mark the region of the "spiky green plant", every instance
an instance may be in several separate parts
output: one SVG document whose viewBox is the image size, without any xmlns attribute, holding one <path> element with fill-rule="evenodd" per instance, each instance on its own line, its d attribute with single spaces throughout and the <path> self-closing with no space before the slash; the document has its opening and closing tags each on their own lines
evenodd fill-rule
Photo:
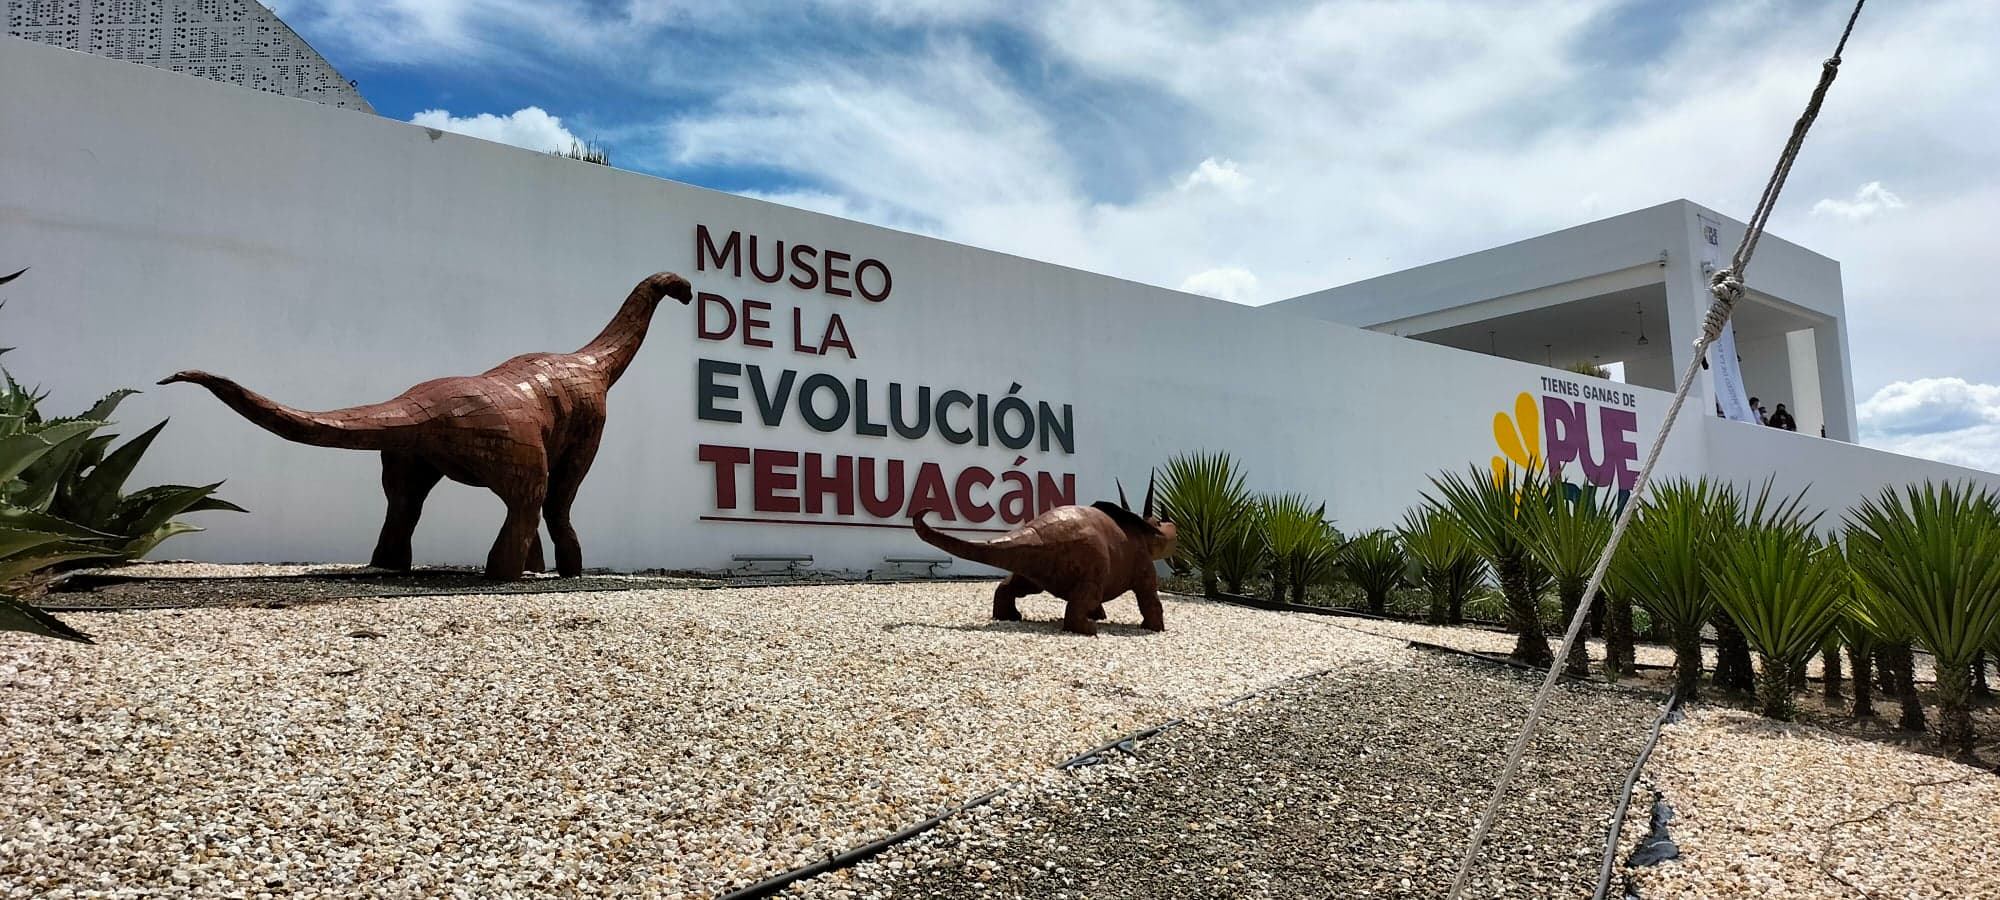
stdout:
<svg viewBox="0 0 2000 900">
<path fill-rule="evenodd" d="M 1386 614 L 1389 595 L 1407 583 L 1410 562 L 1394 531 L 1379 529 L 1356 537 L 1341 547 L 1337 557 L 1338 569 L 1343 576 L 1363 592 L 1370 612 L 1377 615 Z"/>
<path fill-rule="evenodd" d="M 1304 603 L 1308 587 L 1324 580 L 1332 571 L 1340 544 L 1332 527 L 1325 519 L 1325 503 L 1313 505 L 1303 494 L 1266 495 L 1261 500 L 1260 523 L 1270 555 L 1274 576 L 1274 592 L 1279 584 L 1289 586 L 1293 602 Z"/>
<path fill-rule="evenodd" d="M 1242 529 L 1247 525 L 1246 519 L 1254 513 L 1253 498 L 1245 486 L 1245 475 L 1228 452 L 1185 452 L 1166 461 L 1159 490 L 1162 513 L 1175 524 L 1178 532 L 1177 554 L 1187 565 L 1200 571 L 1205 595 L 1216 596 L 1225 553 L 1244 550 Z"/>
<path fill-rule="evenodd" d="M 1701 631 L 1718 609 L 1704 574 L 1719 539 L 1733 524 L 1725 490 L 1705 477 L 1697 480 L 1682 478 L 1654 483 L 1630 526 L 1608 574 L 1614 590 L 1641 606 L 1653 623 L 1665 631 L 1675 654 L 1676 688 L 1682 701 L 1696 699 L 1701 668 Z"/>
<path fill-rule="evenodd" d="M 1829 548 L 1812 533 L 1810 520 L 1791 518 L 1751 520 L 1733 531 L 1718 549 L 1707 579 L 1718 604 L 1727 613 L 1761 662 L 1755 686 L 1764 716 L 1789 721 L 1795 713 L 1793 697 L 1801 670 L 1837 629 L 1850 596 L 1849 576 L 1838 548 Z"/>
<path fill-rule="evenodd" d="M 1260 520 L 1258 503 L 1246 503 L 1241 515 L 1227 530 L 1219 545 L 1215 564 L 1217 577 L 1230 593 L 1240 595 L 1244 593 L 1246 582 L 1265 569 L 1269 560 L 1269 554 Z"/>
<path fill-rule="evenodd" d="M 1898 626 L 1935 657 L 1939 714 L 1936 728 L 1939 744 L 1963 758 L 1970 758 L 1975 737 L 1969 711 L 1970 667 L 1975 654 L 1993 643 L 2000 624 L 2000 511 L 1991 492 L 1968 485 L 1926 483 L 1898 492 L 1893 487 L 1849 511 L 1848 552 L 1872 611 Z"/>
<path fill-rule="evenodd" d="M 115 436 L 98 434 L 120 402 L 135 391 L 115 391 L 78 417 L 44 420 L 39 409 L 47 394 L 23 386 L 0 367 L 0 589 L 34 586 L 47 572 L 86 561 L 129 559 L 144 555 L 168 537 L 196 529 L 172 519 L 180 513 L 205 509 L 238 509 L 211 496 L 215 487 L 164 486 L 124 495 L 122 484 L 164 423 L 118 449 L 109 449 Z M 12 595 L 0 596 L 0 630 L 18 630 L 54 638 L 88 641 L 88 637 Z M 0 277 L 3 285 L 23 273 Z"/>
<path fill-rule="evenodd" d="M 1463 621 L 1463 608 L 1466 600 L 1486 576 L 1485 561 L 1472 546 L 1456 519 L 1439 509 L 1420 507 L 1408 511 L 1398 531 L 1403 545 L 1414 564 L 1416 582 L 1424 589 L 1429 600 L 1429 619 L 1434 624 L 1457 624 Z"/>
<path fill-rule="evenodd" d="M 1518 635 L 1512 657 L 1532 665 L 1546 666 L 1553 654 L 1541 627 L 1538 584 L 1547 584 L 1547 571 L 1540 566 L 1530 549 L 1531 532 L 1524 522 L 1524 505 L 1536 502 L 1546 489 L 1546 482 L 1539 469 L 1522 469 L 1510 466 L 1497 472 L 1475 466 L 1465 474 L 1446 472 L 1431 478 L 1436 495 L 1425 495 L 1429 505 L 1452 516 L 1496 575 L 1508 613 L 1509 624 Z"/>
<path fill-rule="evenodd" d="M 1523 504 L 1524 520 L 1531 534 L 1527 544 L 1537 563 L 1548 573 L 1562 608 L 1560 627 L 1564 629 L 1584 600 L 1583 593 L 1609 536 L 1614 513 L 1610 496 L 1593 485 L 1574 487 L 1555 482 L 1533 502 Z M 1589 664 L 1585 640 L 1575 641 L 1564 664 L 1568 674 L 1579 677 L 1588 676 Z"/>
</svg>

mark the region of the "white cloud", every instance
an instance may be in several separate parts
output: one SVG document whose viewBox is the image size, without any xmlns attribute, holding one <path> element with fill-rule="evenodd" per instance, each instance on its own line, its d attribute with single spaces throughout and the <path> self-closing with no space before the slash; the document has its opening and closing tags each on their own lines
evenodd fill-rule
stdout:
<svg viewBox="0 0 2000 900">
<path fill-rule="evenodd" d="M 562 151 L 582 142 L 563 125 L 560 119 L 535 106 L 528 106 L 505 116 L 482 113 L 474 116 L 457 117 L 442 109 L 425 110 L 414 115 L 410 121 L 414 124 L 538 151 Z"/>
<path fill-rule="evenodd" d="M 1857 408 L 1863 443 L 1883 449 L 1991 471 L 2000 471 L 2000 385 L 1973 383 L 1957 377 L 1897 381 L 1884 387 Z"/>
<path fill-rule="evenodd" d="M 1811 213 L 1815 216 L 1830 216 L 1853 222 L 1861 222 L 1872 218 L 1884 211 L 1904 208 L 1905 204 L 1900 197 L 1884 188 L 1880 181 L 1871 181 L 1858 188 L 1852 201 L 1843 201 L 1830 198 L 1822 199 L 1813 206 Z"/>
<path fill-rule="evenodd" d="M 1255 300 L 1288 297 L 1685 196 L 1742 219 L 1753 206 L 1847 12 L 1832 5 L 1791 3 L 1646 4 L 1612 0 L 1213 3 L 1199 0 L 1044 0 L 1028 3 L 865 0 L 746 0 L 726 15 L 691 0 L 282 0 L 281 9 L 367 63 L 489 71 L 619 85 L 622 123 L 592 112 L 592 125 L 646 135 L 653 145 L 620 133 L 621 162 L 700 180 L 717 170 L 773 176 L 758 187 L 819 210 L 1170 287 L 1218 263 L 1256 274 Z M 1977 383 L 2000 383 L 2000 320 L 1991 315 L 1990 236 L 2000 194 L 2000 7 L 1987 0 L 1939 0 L 1869 7 L 1772 221 L 1773 233 L 1841 261 L 1858 389 L 1954 371 Z"/>
<path fill-rule="evenodd" d="M 1951 431 L 1988 423 L 2000 423 L 2000 385 L 1970 383 L 1961 378 L 1947 377 L 1895 382 L 1885 386 L 1860 405 L 1857 410 L 1863 430 L 1887 435 Z"/>
<path fill-rule="evenodd" d="M 1180 283 L 1179 290 L 1238 303 L 1247 303 L 1257 299 L 1258 280 L 1254 274 L 1244 269 L 1232 267 L 1220 267 L 1203 271 L 1189 276 Z"/>
<path fill-rule="evenodd" d="M 1197 168 L 1179 182 L 1179 190 L 1187 191 L 1210 187 L 1230 193 L 1240 193 L 1252 185 L 1252 179 L 1242 173 L 1236 164 L 1230 160 L 1211 157 L 1204 159 Z"/>
</svg>

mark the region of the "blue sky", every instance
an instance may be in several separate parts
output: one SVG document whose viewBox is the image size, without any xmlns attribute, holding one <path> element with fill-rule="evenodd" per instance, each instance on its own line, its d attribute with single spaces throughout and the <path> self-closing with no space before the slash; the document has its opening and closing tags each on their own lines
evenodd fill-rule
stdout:
<svg viewBox="0 0 2000 900">
<path fill-rule="evenodd" d="M 617 166 L 1240 302 L 1263 303 L 1681 197 L 1744 217 L 1846 16 L 1846 3 L 1770 0 L 1668 3 L 1603 0 L 1198 3 L 1163 0 L 740 0 L 265 0 L 359 86 L 381 114 L 542 149 L 579 137 L 605 146 Z M 2000 183 L 2000 6 L 1992 0 L 1870 4 L 1839 80 L 1791 181 L 1772 230 L 1841 261 L 1865 440 L 1885 447 L 2000 470 L 2000 322 L 1992 280 Z"/>
</svg>

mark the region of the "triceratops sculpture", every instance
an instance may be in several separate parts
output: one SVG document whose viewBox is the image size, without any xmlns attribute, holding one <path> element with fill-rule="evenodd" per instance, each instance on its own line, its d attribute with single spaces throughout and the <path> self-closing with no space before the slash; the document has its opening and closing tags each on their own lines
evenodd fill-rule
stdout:
<svg viewBox="0 0 2000 900">
<path fill-rule="evenodd" d="M 1163 631 L 1165 627 L 1154 563 L 1172 554 L 1178 534 L 1173 523 L 1154 515 L 1154 487 L 1150 482 L 1142 513 L 1131 512 L 1120 485 L 1118 504 L 1100 501 L 1089 506 L 1063 506 L 1049 510 L 1005 536 L 985 542 L 968 541 L 938 532 L 924 521 L 921 512 L 912 520 L 916 535 L 925 542 L 955 556 L 1011 572 L 995 590 L 992 615 L 995 620 L 1021 620 L 1017 599 L 1044 591 L 1066 602 L 1063 630 L 1086 635 L 1096 634 L 1095 620 L 1104 618 L 1103 605 L 1130 590 L 1136 596 L 1145 629 Z"/>
<path fill-rule="evenodd" d="M 605 422 L 607 392 L 635 358 L 660 300 L 669 296 L 686 305 L 692 298 L 690 282 L 675 273 L 659 272 L 638 283 L 603 332 L 580 350 L 567 354 L 533 353 L 514 357 L 480 375 L 437 379 L 419 384 L 387 402 L 323 412 L 306 412 L 281 405 L 220 376 L 193 370 L 173 374 L 159 383 L 190 382 L 204 387 L 252 423 L 284 439 L 319 446 L 380 451 L 388 511 L 370 564 L 405 571 L 412 563 L 411 539 L 428 492 L 443 478 L 493 490 L 507 505 L 506 521 L 487 558 L 485 576 L 512 580 L 528 569 L 540 571 L 545 563 L 538 525 L 546 516 L 559 574 L 570 578 L 582 573 L 581 547 L 571 521 L 571 506 L 596 454 Z"/>
</svg>

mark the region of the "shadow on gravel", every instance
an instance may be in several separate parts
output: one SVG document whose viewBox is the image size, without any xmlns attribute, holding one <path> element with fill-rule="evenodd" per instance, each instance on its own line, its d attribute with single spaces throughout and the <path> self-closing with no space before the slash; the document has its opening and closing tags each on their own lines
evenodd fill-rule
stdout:
<svg viewBox="0 0 2000 900">
<path fill-rule="evenodd" d="M 196 578 L 132 577 L 113 572 L 80 574 L 67 580 L 36 601 L 42 608 L 54 611 L 220 607 L 280 608 L 300 603 L 360 598 L 418 597 L 463 594 L 533 594 L 644 590 L 688 587 L 695 584 L 686 579 L 631 577 L 589 573 L 577 578 L 534 577 L 508 582 L 488 581 L 477 570 L 437 568 L 405 572 L 363 571 L 251 577 Z"/>
<path fill-rule="evenodd" d="M 861 867 L 840 887 L 885 897 L 966 900 L 979 897 L 1207 898 L 1443 897 L 1476 811 L 1483 802 L 1537 681 L 1531 675 L 1450 657 L 1420 656 L 1380 671 L 1355 666 L 1305 680 L 1140 743 L 1139 759 L 1094 766 L 1034 793 L 958 819 Z M 1480 859 L 1468 896 L 1588 897 L 1603 846 L 1605 821 L 1657 709 L 1652 698 L 1583 685 L 1556 691 L 1535 748 Z M 831 883 L 807 896 L 839 895 Z"/>
<path fill-rule="evenodd" d="M 883 631 L 893 633 L 906 629 L 916 629 L 978 633 L 1013 633 L 1056 634 L 1082 638 L 1086 635 L 1072 635 L 1060 630 L 1060 620 L 990 621 L 978 624 L 961 624 L 951 625 L 916 621 L 889 623 L 880 626 Z M 1149 637 L 1161 634 L 1135 624 L 1099 621 L 1097 637 Z"/>
</svg>

